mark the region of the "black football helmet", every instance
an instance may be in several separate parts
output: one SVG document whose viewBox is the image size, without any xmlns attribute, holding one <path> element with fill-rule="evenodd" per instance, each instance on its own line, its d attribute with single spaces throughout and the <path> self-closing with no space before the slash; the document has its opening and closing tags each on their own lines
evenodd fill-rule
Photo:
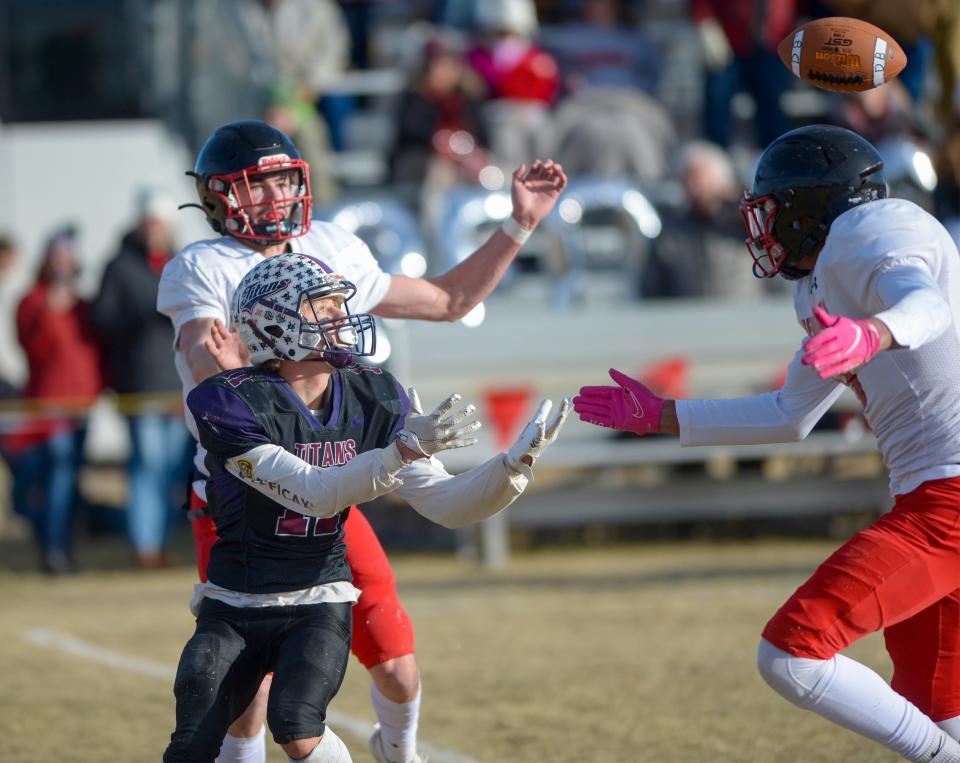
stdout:
<svg viewBox="0 0 960 763">
<path fill-rule="evenodd" d="M 811 125 L 787 132 L 769 145 L 759 159 L 752 190 L 744 195 L 740 208 L 748 234 L 746 244 L 754 261 L 753 272 L 759 278 L 768 278 L 778 274 L 790 280 L 801 278 L 810 271 L 796 267 L 798 261 L 817 252 L 826 239 L 833 221 L 845 211 L 855 206 L 887 197 L 882 157 L 870 142 L 850 130 L 830 125 Z"/>
<path fill-rule="evenodd" d="M 309 168 L 290 138 L 279 130 L 262 121 L 247 120 L 228 123 L 217 129 L 200 150 L 193 172 L 201 207 L 211 227 L 218 233 L 264 245 L 275 243 L 304 235 L 310 228 L 312 198 L 309 183 Z M 271 198 L 259 191 L 264 177 L 288 172 L 289 192 Z"/>
</svg>

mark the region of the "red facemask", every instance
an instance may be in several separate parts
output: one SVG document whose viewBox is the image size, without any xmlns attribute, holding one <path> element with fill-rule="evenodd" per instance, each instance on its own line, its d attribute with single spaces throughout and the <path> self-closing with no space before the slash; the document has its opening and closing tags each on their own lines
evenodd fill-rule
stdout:
<svg viewBox="0 0 960 763">
<path fill-rule="evenodd" d="M 224 232 L 237 238 L 265 243 L 280 242 L 303 235 L 310 229 L 312 198 L 309 181 L 308 163 L 299 159 L 289 159 L 284 154 L 264 158 L 257 167 L 245 169 L 236 173 L 212 176 L 207 183 L 208 190 L 223 201 L 226 211 Z M 264 177 L 290 171 L 293 175 L 290 194 L 268 194 L 259 189 Z"/>
<path fill-rule="evenodd" d="M 786 252 L 783 247 L 776 239 L 773 233 L 773 228 L 777 214 L 778 206 L 776 199 L 769 195 L 754 197 L 750 193 L 746 193 L 738 206 L 749 236 L 744 240 L 754 262 L 754 274 L 759 277 L 768 278 L 775 276 L 780 270 L 786 258 Z"/>
</svg>

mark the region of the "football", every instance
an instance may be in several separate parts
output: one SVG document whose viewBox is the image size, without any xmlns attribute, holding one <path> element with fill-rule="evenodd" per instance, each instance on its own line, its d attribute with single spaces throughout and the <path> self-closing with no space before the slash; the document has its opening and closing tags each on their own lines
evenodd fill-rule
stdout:
<svg viewBox="0 0 960 763">
<path fill-rule="evenodd" d="M 844 17 L 828 17 L 811 21 L 797 28 L 778 44 L 778 54 L 783 63 L 796 76 L 814 86 L 825 90 L 841 92 L 865 91 L 888 82 L 903 70 L 906 64 L 906 56 L 896 41 L 880 28 L 861 20 Z"/>
</svg>

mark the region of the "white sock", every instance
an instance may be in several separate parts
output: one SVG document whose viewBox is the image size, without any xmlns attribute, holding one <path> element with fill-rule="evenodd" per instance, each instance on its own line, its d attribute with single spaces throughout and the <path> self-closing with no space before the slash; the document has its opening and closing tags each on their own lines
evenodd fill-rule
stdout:
<svg viewBox="0 0 960 763">
<path fill-rule="evenodd" d="M 380 734 L 385 754 L 390 763 L 408 763 L 413 760 L 417 750 L 416 740 L 419 717 L 421 691 L 418 687 L 417 696 L 409 702 L 397 703 L 384 696 L 379 690 L 375 683 L 371 683 L 371 700 L 380 725 Z"/>
<path fill-rule="evenodd" d="M 769 685 L 788 700 L 804 709 L 810 710 L 835 723 L 875 741 L 915 763 L 960 763 L 960 744 L 905 698 L 898 694 L 876 673 L 860 663 L 839 654 L 828 660 L 818 660 L 796 657 L 761 639 L 758 655 L 758 668 Z"/>
<path fill-rule="evenodd" d="M 300 759 L 295 759 L 288 756 L 289 763 L 352 763 L 352 759 L 348 750 L 342 741 L 327 724 L 325 732 L 321 740 L 309 755 Z"/>
<path fill-rule="evenodd" d="M 957 716 L 937 722 L 937 725 L 952 737 L 956 739 L 960 740 L 960 716 Z"/>
<path fill-rule="evenodd" d="M 228 732 L 225 736 L 216 763 L 265 763 L 266 759 L 265 744 L 265 727 L 261 724 L 260 731 L 254 737 L 246 738 L 233 736 Z"/>
</svg>

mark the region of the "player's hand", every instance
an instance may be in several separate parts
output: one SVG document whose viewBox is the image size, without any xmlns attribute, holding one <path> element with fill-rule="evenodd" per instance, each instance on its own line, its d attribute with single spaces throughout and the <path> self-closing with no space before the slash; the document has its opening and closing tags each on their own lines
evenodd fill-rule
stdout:
<svg viewBox="0 0 960 763">
<path fill-rule="evenodd" d="M 814 317 L 826 328 L 804 341 L 804 354 L 801 363 L 813 366 L 822 380 L 853 371 L 864 365 L 883 349 L 880 332 L 870 319 L 856 320 L 841 316 L 831 315 L 824 307 L 816 306 L 814 310 Z"/>
<path fill-rule="evenodd" d="M 567 184 L 567 178 L 560 164 L 549 159 L 533 161 L 528 173 L 526 164 L 521 164 L 512 175 L 511 196 L 513 208 L 512 216 L 523 227 L 532 230 L 549 214 L 559 196 Z"/>
<path fill-rule="evenodd" d="M 610 369 L 609 374 L 618 386 L 590 386 L 582 387 L 579 395 L 573 398 L 573 406 L 582 420 L 596 425 L 644 435 L 660 432 L 660 422 L 661 412 L 665 401 L 640 382 L 614 369 Z"/>
<path fill-rule="evenodd" d="M 552 402 L 548 399 L 544 399 L 540 404 L 534 416 L 523 429 L 517 440 L 506 454 L 507 462 L 511 469 L 518 471 L 521 462 L 532 467 L 535 461 L 543 452 L 546 448 L 554 442 L 570 411 L 570 402 L 567 398 L 563 400 L 559 410 L 549 422 L 545 421 L 552 407 Z"/>
<path fill-rule="evenodd" d="M 205 342 L 205 347 L 221 371 L 247 367 L 250 363 L 250 354 L 246 346 L 235 331 L 229 331 L 221 320 L 215 319 L 211 329 L 210 336 Z"/>
<path fill-rule="evenodd" d="M 466 405 L 462 410 L 454 412 L 454 408 L 461 399 L 460 394 L 452 394 L 429 414 L 424 415 L 416 390 L 412 386 L 408 391 L 410 410 L 403 427 L 397 435 L 398 444 L 421 457 L 429 457 L 440 451 L 474 445 L 478 439 L 472 435 L 481 427 L 481 422 L 476 420 L 467 421 L 477 410 L 473 404 Z"/>
</svg>

